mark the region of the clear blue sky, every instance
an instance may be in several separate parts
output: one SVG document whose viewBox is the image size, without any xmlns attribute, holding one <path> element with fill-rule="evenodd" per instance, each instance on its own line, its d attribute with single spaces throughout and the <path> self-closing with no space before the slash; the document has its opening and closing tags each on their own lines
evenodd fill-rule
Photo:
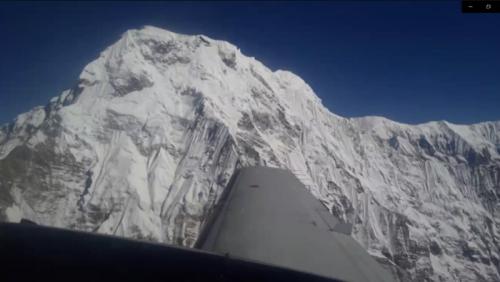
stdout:
<svg viewBox="0 0 500 282">
<path fill-rule="evenodd" d="M 218 1 L 213 3 L 199 2 L 175 3 L 141 2 L 0 3 L 0 123 L 10 121 L 18 114 L 38 105 L 45 105 L 49 98 L 72 86 L 84 66 L 97 57 L 100 51 L 117 40 L 124 31 L 146 25 L 152 25 L 187 34 L 205 34 L 213 38 L 227 40 L 240 47 L 244 54 L 255 57 L 272 69 L 285 69 L 296 73 L 309 83 L 330 110 L 343 116 L 381 115 L 401 122 L 416 123 L 442 119 L 458 123 L 469 123 L 490 120 L 500 120 L 500 14 L 461 14 L 459 1 L 422 1 L 404 2 L 392 1 L 326 2 L 235 2 Z"/>
</svg>

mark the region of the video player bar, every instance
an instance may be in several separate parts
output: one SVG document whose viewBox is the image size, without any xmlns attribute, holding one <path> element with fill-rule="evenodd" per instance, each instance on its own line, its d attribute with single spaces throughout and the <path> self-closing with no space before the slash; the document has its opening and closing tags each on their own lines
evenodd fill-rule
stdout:
<svg viewBox="0 0 500 282">
<path fill-rule="evenodd" d="M 500 1 L 496 0 L 478 0 L 472 1 L 468 0 L 470 1 L 462 1 L 462 12 L 465 13 L 499 13 L 500 11 Z"/>
</svg>

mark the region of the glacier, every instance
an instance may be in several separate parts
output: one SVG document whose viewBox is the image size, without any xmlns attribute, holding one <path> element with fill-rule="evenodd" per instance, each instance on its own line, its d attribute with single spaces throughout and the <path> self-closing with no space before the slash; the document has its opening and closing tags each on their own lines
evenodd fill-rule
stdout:
<svg viewBox="0 0 500 282">
<path fill-rule="evenodd" d="M 121 38 L 85 67 L 74 86 L 50 100 L 48 104 L 19 115 L 14 121 L 0 127 L 0 220 L 16 222 L 24 217 L 41 224 L 187 246 L 193 245 L 208 213 L 220 197 L 234 170 L 241 167 L 258 165 L 290 169 L 310 192 L 326 206 L 333 215 L 353 225 L 353 237 L 372 255 L 402 281 L 500 281 L 499 249 L 500 205 L 500 121 L 458 125 L 443 121 L 414 125 L 403 124 L 381 117 L 344 118 L 329 111 L 310 87 L 299 77 L 290 72 L 281 70 L 272 71 L 254 58 L 245 56 L 235 45 L 201 35 L 184 35 L 149 26 L 125 32 Z"/>
</svg>

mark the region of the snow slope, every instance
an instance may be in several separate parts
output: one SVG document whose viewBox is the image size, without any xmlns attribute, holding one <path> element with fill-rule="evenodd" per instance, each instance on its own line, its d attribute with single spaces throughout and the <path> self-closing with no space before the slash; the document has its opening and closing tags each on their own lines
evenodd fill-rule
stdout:
<svg viewBox="0 0 500 282">
<path fill-rule="evenodd" d="M 22 217 L 48 225 L 191 246 L 207 213 L 220 196 L 234 169 L 241 166 L 260 165 L 289 168 L 333 214 L 354 225 L 353 236 L 374 256 L 394 271 L 401 280 L 470 281 L 499 281 L 499 241 L 500 139 L 500 122 L 488 122 L 472 125 L 457 125 L 444 122 L 433 122 L 414 126 L 399 123 L 379 117 L 343 118 L 328 111 L 311 89 L 302 79 L 287 71 L 272 71 L 253 58 L 245 56 L 232 44 L 202 36 L 187 36 L 148 26 L 138 30 L 127 31 L 120 40 L 101 53 L 99 57 L 84 68 L 76 85 L 50 101 L 47 105 L 19 115 L 14 122 L 0 127 L 0 220 L 15 221 Z"/>
</svg>

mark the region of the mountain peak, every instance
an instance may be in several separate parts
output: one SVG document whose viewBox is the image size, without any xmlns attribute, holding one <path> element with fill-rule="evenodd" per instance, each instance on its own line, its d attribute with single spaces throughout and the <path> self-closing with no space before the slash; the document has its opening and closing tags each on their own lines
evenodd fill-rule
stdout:
<svg viewBox="0 0 500 282">
<path fill-rule="evenodd" d="M 0 128 L 0 220 L 13 220 L 22 217 L 44 224 L 190 246 L 195 240 L 201 226 L 237 167 L 256 165 L 287 168 L 339 219 L 353 224 L 353 236 L 372 254 L 385 261 L 399 274 L 417 280 L 467 281 L 500 279 L 496 266 L 500 254 L 495 244 L 499 235 L 498 197 L 500 158 L 500 128 L 496 122 L 469 126 L 435 123 L 412 126 L 377 117 L 346 119 L 329 112 L 312 90 L 301 78 L 287 71 L 273 71 L 255 59 L 245 56 L 232 44 L 199 35 L 182 35 L 150 26 L 127 32 L 96 59 L 85 67 L 76 86 L 51 99 L 48 105 L 18 116 L 16 122 Z"/>
</svg>

